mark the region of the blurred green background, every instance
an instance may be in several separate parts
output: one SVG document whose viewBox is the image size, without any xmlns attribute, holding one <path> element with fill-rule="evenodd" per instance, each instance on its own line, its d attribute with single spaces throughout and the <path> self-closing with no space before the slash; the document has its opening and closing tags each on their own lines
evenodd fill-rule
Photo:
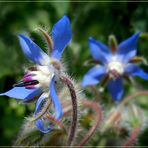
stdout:
<svg viewBox="0 0 148 148">
<path fill-rule="evenodd" d="M 63 58 L 65 62 L 68 66 L 68 73 L 74 77 L 77 81 L 81 81 L 83 76 L 88 70 L 90 67 L 84 67 L 84 61 L 91 58 L 87 41 L 88 37 L 92 36 L 96 39 L 101 41 L 107 44 L 108 40 L 108 35 L 112 34 L 116 35 L 119 42 L 127 38 L 137 31 L 146 32 L 148 31 L 148 3 L 140 2 L 118 2 L 114 3 L 100 2 L 97 3 L 93 2 L 75 2 L 70 1 L 66 2 L 34 2 L 30 3 L 28 2 L 16 3 L 6 2 L 4 3 L 0 2 L 0 93 L 10 89 L 15 82 L 21 79 L 21 76 L 23 76 L 24 68 L 30 65 L 28 61 L 23 54 L 20 49 L 20 48 L 16 34 L 21 33 L 28 35 L 44 50 L 46 50 L 44 42 L 41 39 L 39 35 L 35 30 L 38 27 L 42 27 L 46 29 L 50 32 L 54 23 L 60 19 L 63 15 L 67 15 L 71 22 L 73 34 L 73 38 L 71 43 L 66 49 L 64 53 Z M 21 127 L 24 118 L 34 111 L 34 105 L 24 105 L 13 99 L 1 97 L 0 104 L 0 145 L 11 145 L 15 139 L 17 134 Z M 148 57 L 148 39 L 139 39 L 138 49 L 138 54 L 141 55 L 147 59 Z M 148 134 L 148 130 L 144 130 L 141 136 L 141 145 L 148 145 L 147 138 Z M 148 82 L 143 81 L 138 79 L 139 83 L 141 83 L 144 88 L 148 88 Z M 147 67 L 142 65 L 144 69 L 148 72 Z M 128 86 L 127 90 L 131 88 Z"/>
</svg>

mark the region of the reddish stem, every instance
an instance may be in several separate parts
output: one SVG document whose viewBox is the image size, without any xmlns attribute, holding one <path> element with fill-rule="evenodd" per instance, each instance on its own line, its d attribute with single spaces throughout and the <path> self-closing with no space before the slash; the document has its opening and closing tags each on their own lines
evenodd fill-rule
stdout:
<svg viewBox="0 0 148 148">
<path fill-rule="evenodd" d="M 82 103 L 84 106 L 92 109 L 95 110 L 95 111 L 97 115 L 94 117 L 96 117 L 95 120 L 96 121 L 94 125 L 93 127 L 92 125 L 92 127 L 85 136 L 83 140 L 80 142 L 79 147 L 80 148 L 84 146 L 92 136 L 95 132 L 99 125 L 102 119 L 102 112 L 100 107 L 94 102 L 86 100 L 83 100 Z"/>
<path fill-rule="evenodd" d="M 60 121 L 55 119 L 54 117 L 49 114 L 46 114 L 46 117 L 50 120 L 57 125 L 62 129 L 64 129 L 64 131 L 66 131 L 64 126 L 63 125 Z"/>
<path fill-rule="evenodd" d="M 95 86 L 90 86 L 91 89 L 94 94 L 97 101 L 100 100 L 101 97 L 99 92 L 98 91 Z"/>
<path fill-rule="evenodd" d="M 130 137 L 129 138 L 123 146 L 123 148 L 130 148 L 135 142 L 140 132 L 140 128 L 138 127 L 136 128 L 135 128 L 133 132 L 132 132 Z"/>
<path fill-rule="evenodd" d="M 49 35 L 48 32 L 47 32 L 44 30 L 40 28 L 39 29 L 43 35 L 46 40 L 48 47 L 48 54 L 50 55 L 52 53 L 53 47 L 53 43 L 52 39 Z"/>
<path fill-rule="evenodd" d="M 144 95 L 148 96 L 148 91 L 147 90 L 145 91 L 141 91 L 134 93 L 134 94 L 129 96 L 124 99 L 123 100 L 120 105 L 121 106 L 122 105 L 126 105 L 128 102 L 136 97 L 140 96 L 144 96 Z"/>
<path fill-rule="evenodd" d="M 132 95 L 128 96 L 125 98 L 123 100 L 119 105 L 119 107 L 118 105 L 119 110 L 111 115 L 107 122 L 109 124 L 111 124 L 116 123 L 114 122 L 120 118 L 117 118 L 121 116 L 121 113 L 124 108 L 124 106 L 126 106 L 130 100 L 131 100 L 139 96 L 145 96 L 143 95 L 148 96 L 148 91 L 147 90 L 145 91 L 141 91 L 137 92 Z"/>
<path fill-rule="evenodd" d="M 77 125 L 77 98 L 76 94 L 75 89 L 70 79 L 64 76 L 61 78 L 61 80 L 62 82 L 67 85 L 68 88 L 71 96 L 72 104 L 72 119 L 71 126 L 69 132 L 67 143 L 67 146 L 70 146 L 75 136 L 76 129 Z"/>
</svg>

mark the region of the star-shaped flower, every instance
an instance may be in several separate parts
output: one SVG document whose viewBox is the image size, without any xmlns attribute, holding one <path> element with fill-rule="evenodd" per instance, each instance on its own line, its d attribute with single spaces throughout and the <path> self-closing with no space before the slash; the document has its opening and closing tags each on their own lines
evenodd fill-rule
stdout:
<svg viewBox="0 0 148 148">
<path fill-rule="evenodd" d="M 23 101 L 24 102 L 28 102 L 37 98 L 38 98 L 38 100 L 36 104 L 35 115 L 39 113 L 43 102 L 45 99 L 49 99 L 51 96 L 51 99 L 54 105 L 56 113 L 56 117 L 55 117 L 57 120 L 61 118 L 62 114 L 62 108 L 57 95 L 56 92 L 54 84 L 55 84 L 55 78 L 56 80 L 60 76 L 61 72 L 60 65 L 60 61 L 59 61 L 63 52 L 65 48 L 69 43 L 72 37 L 72 33 L 70 24 L 69 19 L 65 16 L 63 16 L 54 26 L 52 30 L 51 36 L 51 40 L 53 44 L 53 51 L 50 56 L 41 50 L 39 46 L 34 43 L 31 39 L 23 35 L 19 35 L 18 37 L 20 42 L 21 48 L 26 57 L 35 64 L 37 64 L 35 66 L 28 69 L 28 73 L 24 75 L 23 79 L 18 83 L 14 85 L 14 88 L 4 93 L 0 94 L 0 96 L 7 96 L 9 97 L 18 99 Z M 40 119 L 38 119 L 35 123 L 38 129 L 44 133 L 46 133 L 50 131 L 50 127 L 46 128 L 44 126 L 44 122 Z"/>
<path fill-rule="evenodd" d="M 129 38 L 118 45 L 116 43 L 112 35 L 110 43 L 110 48 L 100 42 L 93 39 L 94 38 L 89 38 L 89 40 L 90 52 L 94 60 L 99 63 L 87 72 L 83 79 L 82 84 L 83 87 L 99 84 L 98 83 L 104 79 L 108 78 L 107 87 L 112 97 L 115 101 L 119 101 L 122 97 L 123 93 L 123 77 L 134 77 L 136 76 L 141 78 L 145 80 L 148 80 L 148 74 L 145 73 L 141 68 L 136 65 L 133 61 L 137 61 L 135 57 L 137 52 L 137 41 L 140 33 L 135 33 L 134 35 Z"/>
</svg>

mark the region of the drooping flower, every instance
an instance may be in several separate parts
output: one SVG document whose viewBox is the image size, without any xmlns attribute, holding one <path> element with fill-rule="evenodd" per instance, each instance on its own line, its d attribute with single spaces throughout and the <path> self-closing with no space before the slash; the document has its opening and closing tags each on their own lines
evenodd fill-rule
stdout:
<svg viewBox="0 0 148 148">
<path fill-rule="evenodd" d="M 90 53 L 95 61 L 95 63 L 98 62 L 98 64 L 89 70 L 85 75 L 83 79 L 82 84 L 83 87 L 95 85 L 103 81 L 104 80 L 108 80 L 107 82 L 107 86 L 108 90 L 112 97 L 115 101 L 119 101 L 122 98 L 123 94 L 123 78 L 126 77 L 126 78 L 131 77 L 139 77 L 145 80 L 148 80 L 148 74 L 144 72 L 141 68 L 136 65 L 135 62 L 142 59 L 135 57 L 137 52 L 137 44 L 138 38 L 140 33 L 135 33 L 135 34 L 118 45 L 117 44 L 115 39 L 114 36 L 110 36 L 109 40 L 110 46 L 110 47 L 107 46 L 100 42 L 93 39 L 94 38 L 89 38 Z"/>
<path fill-rule="evenodd" d="M 70 24 L 69 20 L 67 16 L 63 16 L 54 26 L 51 33 L 51 41 L 53 45 L 53 50 L 50 56 L 43 52 L 38 45 L 34 43 L 31 39 L 23 35 L 19 35 L 18 37 L 20 42 L 21 48 L 26 57 L 36 65 L 32 67 L 28 68 L 28 73 L 26 73 L 21 81 L 14 85 L 14 88 L 4 93 L 1 93 L 0 96 L 7 96 L 9 97 L 18 99 L 24 101 L 22 102 L 27 102 L 31 101 L 35 99 L 39 99 L 38 100 L 36 104 L 35 115 L 37 115 L 41 108 L 42 104 L 45 99 L 49 99 L 51 97 L 52 102 L 54 106 L 56 113 L 55 117 L 57 120 L 61 118 L 62 114 L 62 108 L 55 89 L 55 82 L 58 77 L 60 77 L 61 72 L 60 65 L 60 61 L 59 61 L 63 52 L 65 48 L 69 43 L 72 37 L 72 33 Z M 42 119 L 38 119 L 35 123 L 38 129 L 44 133 L 46 133 L 50 131 L 50 127 L 46 128 L 44 126 Z"/>
</svg>

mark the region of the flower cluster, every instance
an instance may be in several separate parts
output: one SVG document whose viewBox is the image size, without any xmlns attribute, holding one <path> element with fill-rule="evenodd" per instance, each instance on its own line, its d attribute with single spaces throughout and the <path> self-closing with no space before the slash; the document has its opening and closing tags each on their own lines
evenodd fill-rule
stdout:
<svg viewBox="0 0 148 148">
<path fill-rule="evenodd" d="M 59 120 L 62 116 L 62 108 L 55 89 L 55 81 L 59 78 L 61 74 L 60 63 L 60 59 L 65 48 L 69 43 L 72 37 L 72 33 L 70 24 L 69 19 L 65 16 L 55 24 L 52 30 L 51 41 L 53 45 L 53 47 L 51 55 L 48 55 L 40 49 L 40 47 L 34 43 L 31 39 L 23 35 L 19 35 L 18 37 L 20 42 L 21 48 L 26 57 L 36 65 L 28 68 L 28 72 L 26 73 L 21 81 L 14 85 L 14 88 L 4 93 L 0 94 L 0 96 L 7 96 L 9 97 L 18 99 L 23 101 L 24 102 L 28 102 L 33 100 L 38 99 L 37 101 L 34 115 L 37 115 L 40 111 L 42 104 L 45 99 L 50 99 L 51 97 L 52 102 L 54 105 L 56 113 L 55 119 Z M 42 120 L 43 119 L 38 119 L 35 123 L 38 129 L 44 133 L 48 133 L 51 130 L 49 125 L 46 129 Z"/>
<path fill-rule="evenodd" d="M 72 32 L 69 19 L 64 15 L 54 26 L 51 33 L 51 37 L 41 30 L 45 37 L 47 41 L 49 50 L 49 55 L 42 51 L 38 45 L 34 43 L 31 39 L 21 34 L 18 36 L 22 51 L 29 60 L 35 64 L 34 66 L 28 68 L 27 72 L 19 82 L 15 84 L 13 88 L 5 93 L 1 93 L 0 96 L 7 96 L 11 98 L 15 98 L 22 101 L 26 103 L 32 101 L 37 100 L 34 114 L 36 127 L 43 133 L 47 133 L 52 130 L 49 124 L 46 128 L 43 116 L 38 116 L 41 111 L 45 106 L 43 104 L 48 105 L 47 109 L 49 109 L 49 104 L 53 102 L 54 110 L 55 108 L 54 118 L 57 122 L 61 119 L 63 114 L 61 103 L 56 92 L 55 86 L 55 82 L 62 82 L 62 84 L 66 84 L 70 93 L 72 104 L 71 110 L 73 118 L 70 120 L 72 121 L 68 139 L 67 145 L 70 146 L 74 138 L 76 130 L 77 124 L 77 98 L 74 86 L 69 78 L 64 76 L 60 61 L 62 54 L 64 50 L 71 40 L 72 36 Z M 94 60 L 97 64 L 87 72 L 83 79 L 82 84 L 83 87 L 95 85 L 102 82 L 105 82 L 110 93 L 113 99 L 118 102 L 122 98 L 123 94 L 123 78 L 135 77 L 139 77 L 143 79 L 148 80 L 148 74 L 135 64 L 138 58 L 136 57 L 137 49 L 137 43 L 140 33 L 137 33 L 132 36 L 118 45 L 113 35 L 109 37 L 109 47 L 100 42 L 93 39 L 94 38 L 89 38 L 90 52 Z M 91 132 L 94 132 L 102 118 L 102 112 L 100 108 L 95 103 L 91 103 L 88 101 L 82 101 L 84 106 L 86 106 L 96 110 L 99 116 L 100 116 L 98 121 L 97 119 L 97 123 Z M 87 142 L 89 138 L 92 134 L 89 133 L 82 142 L 82 145 Z"/>
<path fill-rule="evenodd" d="M 141 78 L 145 80 L 148 80 L 148 74 L 147 74 L 139 67 L 134 64 L 134 59 L 136 55 L 137 51 L 137 41 L 140 33 L 135 33 L 134 35 L 129 38 L 118 45 L 116 43 L 115 39 L 111 35 L 110 42 L 110 48 L 105 45 L 102 43 L 93 39 L 94 38 L 89 38 L 89 40 L 90 52 L 93 58 L 98 64 L 88 71 L 84 77 L 82 82 L 82 86 L 84 87 L 88 86 L 95 85 L 101 82 L 101 80 L 107 80 L 107 87 L 112 97 L 115 101 L 119 101 L 122 98 L 123 94 L 123 78 L 134 77 L 136 76 Z"/>
</svg>

